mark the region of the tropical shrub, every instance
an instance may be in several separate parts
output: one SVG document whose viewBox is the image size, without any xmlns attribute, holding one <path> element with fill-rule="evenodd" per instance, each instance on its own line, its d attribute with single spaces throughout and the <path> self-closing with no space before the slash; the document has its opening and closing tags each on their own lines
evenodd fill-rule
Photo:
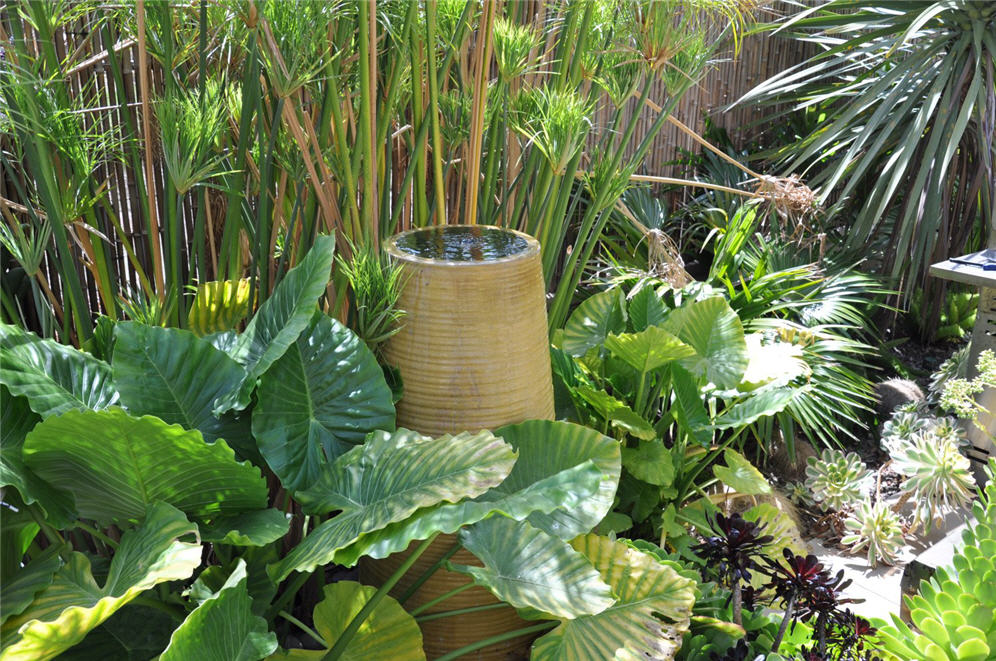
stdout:
<svg viewBox="0 0 996 661">
<path fill-rule="evenodd" d="M 103 359 L 7 325 L 1 325 L 0 374 L 4 548 L 0 569 L 3 610 L 0 637 L 2 659 L 49 659 L 82 644 L 106 658 L 161 655 L 162 659 L 303 658 L 423 658 L 416 619 L 387 594 L 411 565 L 405 565 L 377 589 L 342 580 L 326 584 L 325 571 L 332 563 L 351 568 L 362 557 L 381 558 L 417 542 L 412 563 L 440 533 L 454 533 L 484 566 L 453 568 L 540 621 L 525 632 L 549 631 L 535 643 L 535 658 L 566 659 L 575 646 L 634 655 L 646 640 L 626 633 L 628 627 L 660 632 L 654 644 L 667 647 L 686 630 L 695 583 L 650 555 L 589 531 L 610 511 L 621 469 L 620 445 L 595 431 L 565 422 L 529 421 L 499 429 L 431 439 L 395 426 L 391 392 L 372 353 L 352 332 L 320 311 L 316 304 L 327 285 L 333 259 L 331 238 L 319 237 L 311 251 L 282 280 L 241 332 L 227 331 L 199 337 L 189 331 L 118 321 Z M 302 636 L 318 651 L 276 649 Z M 142 640 L 119 633 L 141 621 Z"/>
<path fill-rule="evenodd" d="M 662 504 L 671 503 L 678 508 L 696 492 L 703 472 L 723 454 L 723 448 L 743 438 L 759 420 L 781 411 L 794 396 L 785 374 L 770 373 L 747 385 L 744 380 L 750 361 L 745 334 L 738 318 L 724 298 L 703 288 L 672 291 L 665 287 L 658 289 L 649 284 L 624 296 L 620 289 L 610 289 L 588 298 L 575 310 L 553 350 L 553 369 L 561 414 L 619 439 L 623 444 L 624 473 L 618 498 L 619 530 L 627 530 L 635 523 L 658 528 Z M 744 471 L 766 483 L 749 462 L 733 458 L 724 482 Z"/>
<path fill-rule="evenodd" d="M 996 10 L 991 4 L 964 0 L 910 1 L 869 3 L 862 0 L 833 0 L 799 11 L 774 25 L 781 34 L 815 43 L 819 49 L 806 63 L 781 72 L 758 86 L 740 101 L 784 103 L 797 110 L 819 103 L 827 111 L 816 129 L 781 149 L 783 165 L 788 172 L 807 172 L 810 185 L 820 189 L 821 202 L 834 197 L 844 199 L 850 212 L 842 216 L 848 246 L 876 257 L 883 271 L 910 294 L 926 286 L 925 299 L 938 309 L 945 301 L 927 275 L 928 264 L 965 252 L 973 236 L 985 239 L 996 215 L 996 135 L 990 118 L 996 106 L 996 42 L 993 38 Z"/>
</svg>

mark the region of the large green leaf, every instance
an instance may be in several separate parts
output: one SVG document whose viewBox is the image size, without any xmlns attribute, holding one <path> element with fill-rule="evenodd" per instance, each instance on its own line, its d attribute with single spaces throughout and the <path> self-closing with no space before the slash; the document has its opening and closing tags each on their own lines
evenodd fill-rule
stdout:
<svg viewBox="0 0 996 661">
<path fill-rule="evenodd" d="M 245 370 L 229 356 L 189 331 L 149 326 L 133 322 L 118 322 L 115 332 L 116 339 L 112 365 L 113 376 L 124 406 L 133 416 L 152 415 L 172 424 L 201 431 L 207 441 L 213 441 L 223 436 L 225 425 L 214 413 L 216 406 L 236 392 L 245 377 Z"/>
<path fill-rule="evenodd" d="M 510 494 L 505 494 L 493 489 L 472 500 L 466 500 L 456 503 L 444 503 L 417 511 L 408 518 L 366 535 L 336 554 L 336 562 L 351 567 L 360 557 L 384 558 L 408 547 L 412 540 L 426 539 L 436 533 L 454 533 L 462 527 L 483 520 L 492 515 L 499 514 L 512 519 L 519 520 L 560 511 L 572 512 L 584 509 L 591 495 L 597 493 L 604 480 L 604 474 L 593 461 L 589 460 L 576 466 L 556 473 Z"/>
<path fill-rule="evenodd" d="M 731 406 L 713 420 L 712 427 L 716 429 L 734 429 L 741 428 L 753 423 L 762 418 L 777 414 L 792 402 L 795 396 L 795 391 L 791 388 L 773 388 L 760 391 L 746 399 Z"/>
<path fill-rule="evenodd" d="M 334 237 L 320 235 L 300 263 L 288 272 L 275 289 L 273 293 L 261 306 L 239 338 L 232 355 L 248 372 L 247 387 L 251 389 L 256 379 L 266 371 L 287 349 L 308 326 L 319 298 L 326 288 L 334 259 Z M 247 393 L 244 392 L 240 404 L 247 404 Z"/>
<path fill-rule="evenodd" d="M 638 439 L 651 440 L 657 438 L 657 433 L 652 424 L 634 411 L 625 403 L 617 399 L 603 390 L 585 386 L 579 386 L 574 391 L 576 395 L 593 407 L 598 414 L 613 426 Z"/>
<path fill-rule="evenodd" d="M 671 451 L 664 443 L 659 440 L 640 441 L 636 448 L 622 448 L 622 455 L 623 466 L 635 477 L 654 486 L 667 487 L 673 483 L 675 474 Z"/>
<path fill-rule="evenodd" d="M 73 494 L 80 516 L 106 524 L 137 520 L 143 516 L 148 505 L 157 501 L 167 502 L 192 516 L 206 518 L 265 508 L 268 494 L 266 484 L 257 468 L 247 462 L 237 463 L 233 452 L 223 441 L 205 443 L 199 432 L 168 424 L 151 416 L 135 418 L 116 406 L 104 411 L 71 411 L 42 421 L 26 437 L 23 456 L 28 467 L 50 483 L 62 485 Z"/>
<path fill-rule="evenodd" d="M 595 615 L 586 615 L 565 621 L 534 643 L 531 656 L 534 661 L 587 661 L 591 659 L 612 659 L 631 661 L 647 658 L 671 659 L 680 645 L 682 636 L 687 628 L 692 607 L 695 600 L 695 583 L 648 554 L 607 538 L 589 534 L 574 540 L 571 545 L 589 560 L 612 589 L 618 600 L 614 605 Z"/>
<path fill-rule="evenodd" d="M 487 588 L 500 599 L 517 608 L 531 608 L 553 617 L 570 618 L 598 613 L 616 602 L 611 591 L 585 557 L 571 548 L 569 544 L 524 522 L 496 516 L 475 524 L 461 531 L 460 540 L 464 547 L 482 561 L 484 567 L 454 565 L 455 570 L 470 575 L 475 583 Z"/>
<path fill-rule="evenodd" d="M 767 480 L 753 464 L 737 451 L 727 447 L 724 453 L 724 458 L 727 466 L 714 465 L 713 471 L 716 478 L 738 493 L 745 495 L 758 495 L 771 493 L 771 487 Z"/>
<path fill-rule="evenodd" d="M 245 512 L 233 515 L 215 518 L 209 523 L 199 525 L 202 541 L 243 546 L 264 546 L 282 537 L 287 534 L 290 522 L 286 513 L 276 509 L 267 509 Z"/>
<path fill-rule="evenodd" d="M 196 526 L 187 521 L 182 512 L 162 502 L 150 505 L 140 526 L 125 533 L 111 562 L 106 582 L 100 587 L 91 572 L 89 559 L 81 553 L 73 552 L 68 561 L 56 574 L 51 585 L 39 593 L 25 612 L 7 621 L 0 630 L 4 647 L 0 659 L 4 661 L 43 661 L 53 658 L 82 640 L 86 634 L 139 594 L 159 583 L 188 578 L 201 561 L 201 544 L 179 541 L 183 537 L 196 534 Z"/>
<path fill-rule="evenodd" d="M 668 314 L 668 309 L 653 286 L 644 286 L 636 293 L 631 295 L 628 306 L 629 318 L 635 331 L 640 332 L 650 327 L 660 325 Z"/>
<path fill-rule="evenodd" d="M 698 301 L 694 301 L 672 311 L 661 326 L 695 349 L 696 355 L 681 360 L 681 364 L 699 379 L 703 378 L 721 388 L 728 389 L 736 387 L 740 382 L 748 364 L 747 346 L 742 325 L 739 318 L 723 297 L 713 297 Z"/>
<path fill-rule="evenodd" d="M 626 333 L 608 336 L 605 341 L 605 346 L 615 355 L 641 373 L 646 373 L 659 368 L 675 360 L 695 356 L 697 351 L 670 333 L 657 326 L 651 326 L 638 333 Z"/>
<path fill-rule="evenodd" d="M 187 661 L 193 659 L 200 661 L 258 661 L 275 651 L 278 645 L 275 634 L 268 631 L 266 619 L 253 615 L 251 608 L 252 600 L 248 592 L 245 561 L 239 559 L 234 569 L 222 588 L 198 606 L 173 633 L 169 644 L 160 657 L 158 661 Z"/>
<path fill-rule="evenodd" d="M 24 611 L 32 602 L 38 592 L 52 584 L 56 572 L 63 564 L 57 552 L 61 549 L 56 544 L 43 551 L 41 555 L 17 570 L 14 575 L 0 584 L 0 601 L 2 605 L 0 617 L 4 621 Z"/>
<path fill-rule="evenodd" d="M 749 359 L 748 365 L 739 388 L 744 391 L 756 389 L 763 386 L 776 386 L 785 385 L 797 378 L 810 375 L 812 370 L 805 361 L 803 347 L 789 342 L 775 341 L 768 342 L 764 333 L 752 333 L 746 336 Z"/>
<path fill-rule="evenodd" d="M 507 479 L 492 490 L 494 495 L 512 495 L 564 471 L 573 469 L 587 461 L 592 461 L 602 474 L 596 491 L 587 496 L 578 507 L 560 508 L 550 513 L 536 512 L 527 519 L 534 526 L 562 539 L 569 539 L 589 531 L 608 513 L 614 499 L 621 472 L 621 459 L 619 443 L 591 429 L 571 423 L 540 420 L 534 420 L 495 429 L 495 434 L 500 436 L 518 452 L 519 458 Z"/>
<path fill-rule="evenodd" d="M 156 658 L 164 650 L 177 623 L 173 616 L 165 611 L 131 602 L 116 612 L 106 621 L 88 633 L 84 639 L 58 657 L 58 661 L 149 661 Z"/>
<path fill-rule="evenodd" d="M 111 369 L 107 364 L 83 352 L 47 339 L 42 339 L 15 326 L 0 323 L 0 382 L 8 387 L 11 393 L 26 397 L 32 409 L 44 418 L 72 409 L 102 409 L 114 404 L 119 398 L 111 383 Z"/>
<path fill-rule="evenodd" d="M 355 334 L 337 321 L 318 313 L 309 327 L 263 375 L 257 390 L 258 402 L 252 417 L 252 428 L 262 455 L 287 490 L 296 491 L 310 487 L 328 462 L 343 454 L 373 430 L 393 430 L 395 413 L 390 389 L 373 354 Z"/>
<path fill-rule="evenodd" d="M 348 643 L 339 659 L 346 661 L 371 661 L 375 660 L 406 661 L 424 661 L 426 657 L 422 648 L 422 634 L 414 618 L 404 610 L 398 602 L 387 595 L 368 615 L 362 626 Z M 334 645 L 352 620 L 373 596 L 376 592 L 375 588 L 350 581 L 341 581 L 325 586 L 323 600 L 316 605 L 313 615 L 315 628 L 329 646 Z M 325 658 L 329 649 L 281 651 L 270 657 L 274 661 L 309 660 L 318 661 Z"/>
<path fill-rule="evenodd" d="M 600 346 L 610 334 L 624 331 L 626 317 L 624 297 L 621 290 L 615 289 L 595 294 L 583 302 L 571 315 L 564 328 L 563 350 L 574 356 L 583 356 L 591 347 Z"/>
<path fill-rule="evenodd" d="M 713 436 L 711 420 L 703 402 L 703 394 L 699 385 L 693 375 L 679 365 L 675 365 L 671 371 L 674 394 L 674 404 L 671 411 L 681 430 L 688 434 L 702 447 L 707 447 L 711 445 Z"/>
<path fill-rule="evenodd" d="M 296 495 L 306 511 L 322 514 L 339 509 L 339 514 L 319 525 L 280 562 L 267 569 L 276 581 L 282 580 L 293 571 L 309 571 L 336 558 L 336 552 L 347 547 L 364 535 L 405 519 L 420 509 L 444 502 L 452 503 L 480 495 L 506 478 L 516 460 L 516 454 L 510 446 L 486 431 L 432 439 L 403 430 L 392 433 L 373 433 L 365 444 L 354 448 L 327 467 L 314 487 Z"/>
<path fill-rule="evenodd" d="M 59 528 L 67 527 L 75 516 L 74 505 L 71 497 L 68 493 L 45 482 L 24 465 L 23 454 L 24 439 L 41 418 L 31 410 L 26 398 L 11 395 L 5 386 L 0 385 L 0 487 L 13 486 L 20 494 L 25 504 L 38 503 L 46 513 L 49 523 Z"/>
</svg>

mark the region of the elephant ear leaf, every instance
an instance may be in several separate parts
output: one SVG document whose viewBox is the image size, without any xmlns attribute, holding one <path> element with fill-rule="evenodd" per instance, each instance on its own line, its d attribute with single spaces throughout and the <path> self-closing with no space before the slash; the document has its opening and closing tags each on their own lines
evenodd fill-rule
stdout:
<svg viewBox="0 0 996 661">
<path fill-rule="evenodd" d="M 109 365 L 85 353 L 7 324 L 0 324 L 0 382 L 14 394 L 26 397 L 32 410 L 44 418 L 62 413 L 71 409 L 103 409 L 116 403 L 118 395 L 111 383 L 111 370 Z"/>
<path fill-rule="evenodd" d="M 640 373 L 647 373 L 657 369 L 677 359 L 687 358 L 696 354 L 694 349 L 660 327 L 652 326 L 637 333 L 612 334 L 606 338 L 605 345 L 613 354 L 627 363 Z"/>
<path fill-rule="evenodd" d="M 230 357 L 204 340 L 185 330 L 149 326 L 133 322 L 119 322 L 115 331 L 116 340 L 112 368 L 115 383 L 120 393 L 122 403 L 134 416 L 153 415 L 166 422 L 201 431 L 207 441 L 213 441 L 222 436 L 224 424 L 215 414 L 216 405 L 236 392 L 245 377 L 245 370 Z"/>
<path fill-rule="evenodd" d="M 588 559 L 618 598 L 615 604 L 597 614 L 562 620 L 557 627 L 537 640 L 532 647 L 531 659 L 535 661 L 579 661 L 596 658 L 603 659 L 673 658 L 687 629 L 694 600 L 695 583 L 650 555 L 605 537 L 589 534 L 573 540 L 570 544 Z"/>
<path fill-rule="evenodd" d="M 42 421 L 26 436 L 23 453 L 26 465 L 46 481 L 61 485 L 74 496 L 79 515 L 105 525 L 135 521 L 141 518 L 150 504 L 157 501 L 167 502 L 191 516 L 209 518 L 265 508 L 267 500 L 267 486 L 258 469 L 247 462 L 237 463 L 232 450 L 222 441 L 205 443 L 199 431 L 183 429 L 150 416 L 136 418 L 115 407 L 104 411 L 71 411 Z"/>
<path fill-rule="evenodd" d="M 319 298 L 324 291 L 329 279 L 334 258 L 334 238 L 330 236 L 318 236 L 312 247 L 299 264 L 290 270 L 252 318 L 233 349 L 232 355 L 247 371 L 248 377 L 238 402 L 241 408 L 248 404 L 248 396 L 257 379 L 276 361 L 308 326 Z"/>
<path fill-rule="evenodd" d="M 723 389 L 734 389 L 741 381 L 749 363 L 747 344 L 740 319 L 724 298 L 717 296 L 698 301 L 694 301 L 672 311 L 662 325 L 663 329 L 671 333 L 695 350 L 695 355 L 681 360 L 681 364 L 696 377 L 703 378 Z"/>
<path fill-rule="evenodd" d="M 510 446 L 487 431 L 430 439 L 404 429 L 393 434 L 383 433 L 373 434 L 365 444 L 356 447 L 328 466 L 313 488 L 295 495 L 307 512 L 322 514 L 339 510 L 337 515 L 319 525 L 280 562 L 267 568 L 271 576 L 279 582 L 293 571 L 308 571 L 333 561 L 343 562 L 335 555 L 364 536 L 406 519 L 421 509 L 444 503 L 453 503 L 480 495 L 506 479 L 517 457 Z M 403 549 L 416 537 L 399 540 Z"/>
<path fill-rule="evenodd" d="M 596 491 L 587 494 L 574 486 L 582 497 L 574 506 L 559 508 L 547 513 L 539 511 L 528 516 L 530 524 L 561 539 L 569 539 L 588 532 L 603 519 L 612 506 L 621 473 L 620 443 L 591 429 L 573 423 L 535 420 L 499 428 L 494 431 L 518 452 L 519 458 L 508 478 L 493 490 L 491 494 L 511 496 L 546 481 L 556 481 L 558 475 L 567 475 L 590 460 L 599 471 Z"/>
<path fill-rule="evenodd" d="M 460 542 L 483 563 L 483 567 L 456 565 L 452 569 L 470 575 L 475 583 L 488 589 L 500 599 L 517 608 L 535 609 L 547 616 L 569 618 L 598 613 L 616 602 L 610 588 L 583 555 L 572 549 L 568 543 L 531 526 L 526 522 L 495 516 L 463 529 L 460 534 Z"/>
<path fill-rule="evenodd" d="M 391 391 L 373 354 L 352 331 L 324 314 L 316 314 L 310 325 L 260 379 L 257 405 L 252 414 L 252 428 L 261 454 L 287 490 L 298 491 L 312 486 L 327 463 L 344 453 L 376 429 L 393 431 L 395 414 Z"/>
<path fill-rule="evenodd" d="M 381 601 L 370 611 L 362 626 L 350 640 L 338 658 L 344 661 L 366 661 L 376 659 L 396 661 L 425 661 L 421 631 L 414 618 L 392 597 L 385 595 Z M 313 621 L 318 633 L 330 647 L 339 639 L 355 616 L 364 608 L 377 591 L 374 587 L 367 586 L 351 581 L 340 581 L 324 587 L 324 599 L 314 608 Z M 300 650 L 282 651 L 271 657 L 272 661 L 318 661 L 325 658 L 329 652 L 328 648 L 320 650 Z"/>
<path fill-rule="evenodd" d="M 201 561 L 202 548 L 200 544 L 180 541 L 183 537 L 196 534 L 197 527 L 188 521 L 179 510 L 160 502 L 149 506 L 140 527 L 125 532 L 110 566 L 104 586 L 98 585 L 91 571 L 89 559 L 81 553 L 73 552 L 64 566 L 56 572 L 51 584 L 40 592 L 24 612 L 6 621 L 0 629 L 0 641 L 3 645 L 2 659 L 44 661 L 55 657 L 81 641 L 92 630 L 141 593 L 160 583 L 188 578 Z"/>
<path fill-rule="evenodd" d="M 727 466 L 714 465 L 713 471 L 716 478 L 738 493 L 746 495 L 759 495 L 771 493 L 771 487 L 769 482 L 753 464 L 741 454 L 735 450 L 728 448 L 723 452 Z"/>
<path fill-rule="evenodd" d="M 0 601 L 3 605 L 2 616 L 2 622 L 21 613 L 33 602 L 36 594 L 53 583 L 55 573 L 63 564 L 57 552 L 61 549 L 57 544 L 49 547 L 40 555 L 25 565 L 21 567 L 10 577 L 5 579 L 0 585 Z"/>
<path fill-rule="evenodd" d="M 285 513 L 276 509 L 267 509 L 247 512 L 216 518 L 208 524 L 199 525 L 203 541 L 242 546 L 263 546 L 277 540 L 287 534 L 290 522 Z"/>
<path fill-rule="evenodd" d="M 620 333 L 625 330 L 626 316 L 624 297 L 621 290 L 613 289 L 596 294 L 588 298 L 573 312 L 565 325 L 563 343 L 563 349 L 572 356 L 583 356 L 590 348 L 602 345 L 607 337 L 613 333 Z"/>
<path fill-rule="evenodd" d="M 75 517 L 73 499 L 67 492 L 54 487 L 40 478 L 23 463 L 23 440 L 41 419 L 31 410 L 26 398 L 11 395 L 5 386 L 0 385 L 0 467 L 0 487 L 13 486 L 20 494 L 25 504 L 38 503 L 45 512 L 47 521 L 60 529 L 68 527 Z"/>
<path fill-rule="evenodd" d="M 276 635 L 269 631 L 266 621 L 252 613 L 252 600 L 248 591 L 245 561 L 240 558 L 235 568 L 222 587 L 197 607 L 173 633 L 169 644 L 160 657 L 160 661 L 185 661 L 191 659 L 202 661 L 258 661 L 275 651 L 278 645 Z"/>
</svg>

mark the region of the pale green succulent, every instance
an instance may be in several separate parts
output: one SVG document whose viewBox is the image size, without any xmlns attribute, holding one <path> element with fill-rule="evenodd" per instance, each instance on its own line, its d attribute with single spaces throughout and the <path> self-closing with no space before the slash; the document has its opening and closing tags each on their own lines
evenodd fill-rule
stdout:
<svg viewBox="0 0 996 661">
<path fill-rule="evenodd" d="M 911 442 L 914 436 L 924 430 L 928 429 L 930 424 L 928 419 L 915 412 L 905 411 L 897 411 L 883 426 L 881 437 L 881 448 L 891 455 L 904 444 Z"/>
<path fill-rule="evenodd" d="M 869 477 L 869 472 L 857 454 L 852 452 L 846 454 L 839 450 L 825 449 L 820 457 L 809 457 L 806 469 L 806 486 L 811 490 L 814 499 L 827 509 L 840 510 L 862 499 L 862 481 Z"/>
<path fill-rule="evenodd" d="M 943 416 L 933 420 L 933 423 L 930 431 L 935 436 L 952 441 L 958 447 L 965 447 L 968 443 L 965 428 L 960 424 L 956 418 L 949 416 Z"/>
<path fill-rule="evenodd" d="M 887 503 L 880 501 L 873 504 L 866 500 L 845 522 L 845 527 L 849 532 L 841 540 L 842 544 L 850 546 L 852 553 L 867 549 L 867 560 L 870 565 L 875 566 L 880 561 L 890 565 L 896 564 L 898 552 L 903 548 L 905 541 L 901 523 L 898 516 Z"/>
<path fill-rule="evenodd" d="M 812 505 L 814 502 L 811 491 L 804 482 L 791 482 L 786 487 L 787 495 L 791 501 L 798 505 Z"/>
<path fill-rule="evenodd" d="M 944 513 L 967 505 L 973 496 L 975 484 L 971 474 L 969 460 L 959 450 L 957 443 L 949 437 L 942 437 L 928 432 L 919 434 L 908 444 L 900 448 L 893 456 L 893 469 L 907 478 L 901 488 L 910 494 L 916 505 L 915 517 L 913 523 L 914 530 L 922 524 L 926 531 L 930 530 L 933 521 L 940 518 Z"/>
</svg>

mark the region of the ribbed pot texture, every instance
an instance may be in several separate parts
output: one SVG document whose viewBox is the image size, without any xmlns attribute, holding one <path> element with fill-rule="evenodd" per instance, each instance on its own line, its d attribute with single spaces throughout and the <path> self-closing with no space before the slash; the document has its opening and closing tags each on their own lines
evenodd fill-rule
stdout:
<svg viewBox="0 0 996 661">
<path fill-rule="evenodd" d="M 407 312 L 403 329 L 386 344 L 384 358 L 400 370 L 405 392 L 397 407 L 397 425 L 432 436 L 493 428 L 530 419 L 554 419 L 554 406 L 548 342 L 544 284 L 538 242 L 525 234 L 486 226 L 444 226 L 407 232 L 390 239 L 385 250 L 403 266 L 406 280 L 398 306 Z M 422 622 L 425 655 L 430 659 L 481 640 L 530 625 L 508 607 Z M 440 570 L 403 604 L 410 610 L 471 581 L 463 574 Z M 417 577 L 455 546 L 456 536 L 442 534 L 391 592 L 395 598 L 403 594 Z M 527 657 L 530 638 L 519 638 L 489 646 L 462 658 L 497 661 Z M 476 586 L 427 610 L 431 613 L 497 603 L 489 591 Z M 363 581 L 382 584 L 404 560 L 406 551 L 383 560 L 360 563 Z M 481 564 L 473 555 L 461 549 L 451 560 L 454 564 Z"/>
</svg>

